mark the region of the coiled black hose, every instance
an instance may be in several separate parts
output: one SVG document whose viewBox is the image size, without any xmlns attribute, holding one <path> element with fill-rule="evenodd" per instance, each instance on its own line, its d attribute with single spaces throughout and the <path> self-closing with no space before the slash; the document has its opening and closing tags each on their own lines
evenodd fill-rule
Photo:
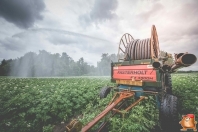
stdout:
<svg viewBox="0 0 198 132">
<path fill-rule="evenodd" d="M 146 39 L 141 40 L 137 39 L 133 40 L 126 46 L 125 53 L 125 59 L 126 61 L 133 60 L 149 59 L 151 58 L 151 45 L 150 41 L 151 42 L 150 38 L 148 38 Z M 155 47 L 153 52 L 157 52 L 156 51 Z"/>
</svg>

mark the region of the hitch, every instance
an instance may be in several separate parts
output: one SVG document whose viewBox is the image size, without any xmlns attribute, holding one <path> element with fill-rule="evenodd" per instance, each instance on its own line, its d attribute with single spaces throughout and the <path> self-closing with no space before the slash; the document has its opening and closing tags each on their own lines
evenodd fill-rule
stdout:
<svg viewBox="0 0 198 132">
<path fill-rule="evenodd" d="M 117 110 L 115 107 L 119 104 L 122 104 L 122 102 L 126 101 L 124 100 L 132 97 L 135 95 L 135 92 L 131 90 L 124 90 L 120 92 L 116 92 L 116 93 L 112 99 L 107 107 L 98 115 L 90 122 L 84 126 L 82 128 L 82 124 L 77 120 L 76 119 L 70 122 L 70 124 L 66 126 L 68 132 L 79 132 L 79 131 L 83 132 L 87 132 L 89 130 L 105 116 L 111 111 L 114 113 L 110 116 L 110 118 L 114 116 L 117 113 L 121 113 L 124 118 L 124 114 L 129 111 L 129 110 L 135 106 L 141 101 L 148 98 L 145 96 L 140 96 L 140 98 L 130 105 L 125 109 L 121 111 L 121 106 L 118 106 Z M 104 123 L 102 127 L 104 127 L 106 123 Z"/>
<path fill-rule="evenodd" d="M 66 127 L 67 132 L 77 132 L 81 131 L 82 125 L 83 124 L 76 119 L 75 119 L 71 121 Z"/>
</svg>

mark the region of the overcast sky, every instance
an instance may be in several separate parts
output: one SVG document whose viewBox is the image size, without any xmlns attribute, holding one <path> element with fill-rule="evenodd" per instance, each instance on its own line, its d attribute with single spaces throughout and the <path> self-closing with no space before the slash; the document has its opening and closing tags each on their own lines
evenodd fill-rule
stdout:
<svg viewBox="0 0 198 132">
<path fill-rule="evenodd" d="M 198 0 L 118 0 L 55 0 L 0 0 L 0 60 L 20 57 L 30 51 L 38 53 L 39 50 L 45 50 L 51 53 L 60 53 L 65 52 L 75 60 L 77 60 L 81 57 L 84 57 L 85 61 L 94 65 L 100 60 L 102 53 L 117 53 L 118 46 L 120 39 L 124 33 L 129 33 L 136 39 L 143 39 L 151 37 L 151 26 L 155 25 L 157 29 L 160 47 L 160 49 L 171 53 L 189 52 L 195 54 L 198 58 Z M 189 69 L 198 70 L 198 61 Z"/>
</svg>

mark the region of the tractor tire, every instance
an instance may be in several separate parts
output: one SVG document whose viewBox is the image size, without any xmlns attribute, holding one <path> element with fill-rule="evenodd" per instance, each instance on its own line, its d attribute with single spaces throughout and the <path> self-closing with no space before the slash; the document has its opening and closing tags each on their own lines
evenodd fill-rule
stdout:
<svg viewBox="0 0 198 132">
<path fill-rule="evenodd" d="M 172 95 L 167 94 L 165 95 L 164 95 L 163 99 L 162 99 L 160 108 L 159 117 L 161 127 L 164 132 L 177 132 L 179 130 L 178 125 L 179 120 L 178 119 L 178 111 L 177 106 L 178 108 L 178 102 L 177 97 Z"/>
<path fill-rule="evenodd" d="M 99 94 L 100 98 L 100 99 L 105 98 L 106 98 L 109 93 L 110 93 L 111 89 L 110 87 L 103 87 L 100 92 Z"/>
<path fill-rule="evenodd" d="M 166 93 L 168 94 L 172 94 L 172 85 L 171 74 L 170 73 L 166 73 L 165 76 L 165 81 Z"/>
</svg>

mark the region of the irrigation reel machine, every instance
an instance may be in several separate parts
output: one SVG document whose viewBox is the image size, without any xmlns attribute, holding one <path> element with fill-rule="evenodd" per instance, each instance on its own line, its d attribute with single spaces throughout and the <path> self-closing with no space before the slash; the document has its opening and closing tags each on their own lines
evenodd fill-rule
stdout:
<svg viewBox="0 0 198 132">
<path fill-rule="evenodd" d="M 127 33 L 123 35 L 120 41 L 118 51 L 118 62 L 111 63 L 111 81 L 116 83 L 118 87 L 106 87 L 102 88 L 99 94 L 101 98 L 105 98 L 110 92 L 110 90 L 114 90 L 115 94 L 111 101 L 105 109 L 98 115 L 94 119 L 84 126 L 77 120 L 72 121 L 66 126 L 67 132 L 87 132 L 97 123 L 104 117 L 108 114 L 110 114 L 109 118 L 117 114 L 123 114 L 122 110 L 126 112 L 130 110 L 141 101 L 147 99 L 147 95 L 151 95 L 155 96 L 157 101 L 157 105 L 159 109 L 159 117 L 161 128 L 166 131 L 173 131 L 170 129 L 174 129 L 175 124 L 178 124 L 178 113 L 177 106 L 178 102 L 176 96 L 172 95 L 172 88 L 171 73 L 175 72 L 180 68 L 189 66 L 196 62 L 197 58 L 194 54 L 184 53 L 174 54 L 174 61 L 172 64 L 168 63 L 169 59 L 173 59 L 172 55 L 167 53 L 163 54 L 164 55 L 160 54 L 159 44 L 158 39 L 157 32 L 155 27 L 153 24 L 151 31 L 151 37 L 146 39 L 134 39 L 131 35 Z M 105 131 L 105 127 L 108 121 L 107 122 L 103 122 L 97 130 L 99 132 Z M 126 105 L 123 109 L 124 102 L 132 98 L 134 98 L 133 102 L 126 107 Z"/>
</svg>

